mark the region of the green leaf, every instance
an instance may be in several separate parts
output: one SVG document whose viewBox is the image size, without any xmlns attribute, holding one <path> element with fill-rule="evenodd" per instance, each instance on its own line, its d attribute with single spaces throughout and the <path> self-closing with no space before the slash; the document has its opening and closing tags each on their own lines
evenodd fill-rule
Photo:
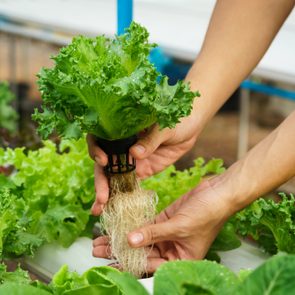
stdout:
<svg viewBox="0 0 295 295">
<path fill-rule="evenodd" d="M 226 222 L 225 224 L 219 233 L 217 237 L 213 243 L 210 249 L 210 250 L 215 251 L 228 251 L 237 248 L 241 246 L 241 242 L 235 232 L 235 228 L 233 224 L 230 222 Z"/>
<path fill-rule="evenodd" d="M 207 289 L 202 288 L 204 287 L 197 286 L 193 284 L 185 283 L 187 284 L 183 284 L 182 289 L 184 290 L 182 291 L 184 295 L 213 295 L 213 293 Z"/>
<path fill-rule="evenodd" d="M 36 234 L 41 237 L 46 241 L 50 243 L 51 242 L 56 241 L 65 247 L 69 247 L 76 239 L 83 230 L 88 220 L 89 213 L 82 208 L 78 205 L 73 204 L 63 205 L 62 206 L 58 203 L 53 206 L 49 208 L 42 214 L 32 214 L 33 221 L 29 231 Z"/>
<path fill-rule="evenodd" d="M 107 266 L 101 267 L 94 267 L 88 270 L 81 276 L 75 272 L 70 272 L 67 266 L 63 266 L 55 275 L 50 285 L 55 295 L 56 294 L 72 295 L 93 294 L 100 294 L 119 295 L 123 294 L 130 295 L 148 295 L 147 291 L 144 288 L 134 277 L 127 273 L 122 273 L 115 269 Z"/>
<path fill-rule="evenodd" d="M 295 286 L 294 276 L 295 270 L 295 255 L 281 255 L 270 258 L 268 261 L 248 275 L 242 283 L 237 289 L 238 290 L 236 294 L 243 295 L 251 295 L 255 294 L 264 295 L 279 295 L 294 294 Z"/>
<path fill-rule="evenodd" d="M 190 290 L 197 290 L 201 293 L 194 293 L 197 294 L 210 294 L 215 295 L 231 294 L 230 291 L 237 285 L 239 281 L 235 274 L 225 267 L 214 262 L 203 260 L 205 261 L 179 261 L 166 263 L 159 267 L 154 276 L 154 295 L 163 295 L 167 294 L 172 295 L 192 294 Z"/>
<path fill-rule="evenodd" d="M 52 280 L 49 285 L 53 292 L 53 293 L 58 295 L 63 294 L 67 291 L 76 289 L 81 288 L 88 285 L 87 280 L 76 272 L 70 272 L 67 265 L 63 265 L 59 270 L 53 277 Z"/>
<path fill-rule="evenodd" d="M 149 294 L 143 286 L 139 283 L 137 279 L 130 274 L 126 273 L 113 272 L 108 275 L 108 276 L 120 290 L 121 294 L 128 295 L 149 295 Z"/>
<path fill-rule="evenodd" d="M 111 267 L 106 266 L 103 266 L 99 267 L 94 267 L 86 271 L 83 275 L 84 278 L 87 279 L 88 283 L 91 284 L 98 284 L 111 287 L 111 286 L 115 286 L 115 284 L 111 276 L 112 274 L 116 274 L 121 273 L 119 271 Z"/>
<path fill-rule="evenodd" d="M 118 290 L 116 287 L 105 287 L 107 286 L 102 287 L 101 285 L 90 285 L 88 286 L 83 287 L 73 290 L 66 291 L 62 294 L 65 295 L 119 295 Z"/>
</svg>

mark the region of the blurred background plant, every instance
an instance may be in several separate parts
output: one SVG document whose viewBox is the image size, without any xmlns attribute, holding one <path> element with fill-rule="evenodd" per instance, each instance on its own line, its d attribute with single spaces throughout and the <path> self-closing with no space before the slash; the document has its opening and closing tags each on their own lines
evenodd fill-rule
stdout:
<svg viewBox="0 0 295 295">
<path fill-rule="evenodd" d="M 7 82 L 3 81 L 4 82 L 0 82 L 0 143 L 1 145 L 5 145 L 5 139 L 7 140 L 8 137 L 16 133 L 17 131 L 18 119 L 19 117 L 16 111 L 12 106 L 12 103 L 15 98 L 14 94 L 10 91 L 9 86 Z"/>
</svg>

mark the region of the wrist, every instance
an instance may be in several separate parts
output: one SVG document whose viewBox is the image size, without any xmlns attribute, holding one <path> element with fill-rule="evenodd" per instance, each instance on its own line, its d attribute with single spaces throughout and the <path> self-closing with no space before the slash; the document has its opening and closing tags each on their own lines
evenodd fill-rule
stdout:
<svg viewBox="0 0 295 295">
<path fill-rule="evenodd" d="M 232 194 L 232 190 L 230 186 L 228 186 L 228 184 L 223 174 L 214 177 L 208 180 L 209 184 L 215 195 L 216 196 L 218 197 L 221 209 L 224 215 L 224 219 L 227 219 L 232 216 L 235 212 L 235 206 L 232 201 L 233 197 Z"/>
<path fill-rule="evenodd" d="M 216 194 L 220 198 L 223 205 L 222 207 L 224 211 L 225 218 L 228 218 L 237 212 L 241 210 L 251 203 L 254 199 L 252 197 L 252 190 L 250 185 L 244 185 L 242 181 L 240 181 L 238 172 L 236 170 L 235 164 L 230 168 L 220 175 L 218 175 L 208 180 L 211 187 Z"/>
</svg>

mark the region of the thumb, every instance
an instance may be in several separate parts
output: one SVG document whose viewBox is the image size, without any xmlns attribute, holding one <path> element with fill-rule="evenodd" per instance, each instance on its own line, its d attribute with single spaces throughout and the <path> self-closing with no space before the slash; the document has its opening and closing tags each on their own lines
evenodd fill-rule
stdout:
<svg viewBox="0 0 295 295">
<path fill-rule="evenodd" d="M 131 155 L 137 159 L 142 159 L 146 158 L 154 152 L 161 144 L 162 143 L 168 139 L 170 135 L 169 130 L 170 129 L 159 130 L 159 126 L 158 125 L 154 125 L 143 138 L 140 138 L 136 143 L 136 144 L 131 147 L 130 150 Z"/>
<path fill-rule="evenodd" d="M 172 220 L 168 220 L 168 221 L 160 223 L 149 225 L 148 225 L 128 234 L 128 237 L 127 237 L 129 245 L 134 248 L 142 247 L 150 245 L 161 241 L 168 240 L 174 240 L 177 236 L 177 228 Z"/>
</svg>

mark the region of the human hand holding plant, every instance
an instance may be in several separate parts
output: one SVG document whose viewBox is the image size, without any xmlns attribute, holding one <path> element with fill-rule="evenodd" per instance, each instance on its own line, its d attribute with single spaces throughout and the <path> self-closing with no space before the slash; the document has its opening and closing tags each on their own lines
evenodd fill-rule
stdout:
<svg viewBox="0 0 295 295">
<path fill-rule="evenodd" d="M 196 140 L 199 133 L 197 129 L 198 125 L 194 123 L 195 117 L 193 113 L 190 116 L 182 119 L 180 123 L 173 129 L 166 128 L 162 130 L 159 130 L 159 126 L 155 125 L 145 132 L 143 132 L 139 135 L 139 139 L 135 145 L 131 147 L 130 152 L 133 157 L 137 160 L 136 169 L 137 176 L 142 179 L 150 176 L 161 171 L 173 163 L 191 149 Z M 95 160 L 95 178 L 96 198 L 92 208 L 92 213 L 95 215 L 99 215 L 102 211 L 104 205 L 107 201 L 109 196 L 109 190 L 108 181 L 105 175 L 103 167 L 107 165 L 107 156 L 97 145 L 93 136 L 89 134 L 87 137 L 89 152 L 90 156 Z"/>
<path fill-rule="evenodd" d="M 223 197 L 223 194 L 215 184 L 218 178 L 205 181 L 195 189 L 185 195 L 176 201 L 159 214 L 155 220 L 155 224 L 148 225 L 128 234 L 128 241 L 130 246 L 135 248 L 144 247 L 149 252 L 147 269 L 148 273 L 153 273 L 159 265 L 165 262 L 180 259 L 200 259 L 204 258 L 211 244 L 229 215 L 228 205 Z M 96 238 L 93 243 L 93 255 L 97 257 L 110 258 L 110 247 L 106 236 Z"/>
</svg>

